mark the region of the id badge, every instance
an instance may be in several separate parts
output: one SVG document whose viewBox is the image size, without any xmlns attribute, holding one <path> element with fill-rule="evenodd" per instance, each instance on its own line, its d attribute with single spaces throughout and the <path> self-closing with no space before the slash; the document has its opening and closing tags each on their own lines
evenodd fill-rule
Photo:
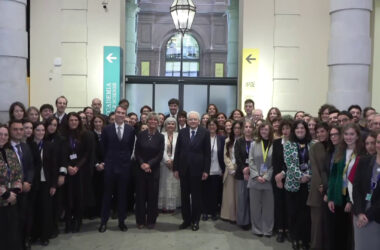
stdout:
<svg viewBox="0 0 380 250">
<path fill-rule="evenodd" d="M 266 165 L 267 164 L 262 163 L 264 164 L 261 164 L 260 169 L 260 173 L 261 175 L 265 175 L 267 173 L 268 169 Z"/>
<path fill-rule="evenodd" d="M 367 201 L 371 201 L 372 195 L 373 194 L 367 193 L 366 196 L 365 200 Z"/>
<path fill-rule="evenodd" d="M 248 166 L 249 163 L 249 159 L 247 158 L 245 162 Z"/>
<path fill-rule="evenodd" d="M 302 171 L 306 171 L 308 168 L 308 164 L 304 163 L 300 165 L 300 170 Z"/>
<path fill-rule="evenodd" d="M 77 159 L 77 154 L 73 153 L 75 154 L 71 154 L 70 156 L 70 160 L 73 160 Z"/>
</svg>

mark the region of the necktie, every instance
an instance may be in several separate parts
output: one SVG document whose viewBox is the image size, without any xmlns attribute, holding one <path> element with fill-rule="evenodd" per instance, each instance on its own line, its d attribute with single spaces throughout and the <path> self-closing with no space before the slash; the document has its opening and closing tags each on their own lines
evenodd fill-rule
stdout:
<svg viewBox="0 0 380 250">
<path fill-rule="evenodd" d="M 190 140 L 193 141 L 193 140 L 195 136 L 195 130 L 193 130 L 192 129 L 191 134 Z"/>
<path fill-rule="evenodd" d="M 117 133 L 117 135 L 120 142 L 122 140 L 121 127 L 122 126 L 118 126 Z"/>
<path fill-rule="evenodd" d="M 23 154 L 21 149 L 21 145 L 19 144 L 17 144 L 16 147 L 18 156 L 19 156 L 21 163 L 23 159 Z"/>
</svg>

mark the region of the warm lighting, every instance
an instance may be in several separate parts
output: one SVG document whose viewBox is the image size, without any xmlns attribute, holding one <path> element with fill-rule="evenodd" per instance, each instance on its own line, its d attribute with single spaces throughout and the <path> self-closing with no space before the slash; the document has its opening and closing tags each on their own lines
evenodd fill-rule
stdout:
<svg viewBox="0 0 380 250">
<path fill-rule="evenodd" d="M 196 8 L 192 0 L 174 0 L 172 6 L 171 4 L 170 10 L 176 29 L 180 31 L 183 34 L 191 28 L 194 18 L 196 12 Z"/>
</svg>

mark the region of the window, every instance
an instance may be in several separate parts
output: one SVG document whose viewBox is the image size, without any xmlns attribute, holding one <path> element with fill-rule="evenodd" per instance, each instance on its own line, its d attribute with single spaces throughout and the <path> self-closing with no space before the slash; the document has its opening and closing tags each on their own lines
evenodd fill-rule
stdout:
<svg viewBox="0 0 380 250">
<path fill-rule="evenodd" d="M 199 47 L 198 43 L 194 37 L 189 34 L 185 34 L 183 38 L 183 66 L 182 75 L 188 77 L 195 77 L 199 76 L 200 61 L 199 58 Z M 176 34 L 170 38 L 166 46 L 166 61 L 165 76 L 173 76 L 178 77 L 180 76 L 181 62 L 181 34 Z"/>
</svg>

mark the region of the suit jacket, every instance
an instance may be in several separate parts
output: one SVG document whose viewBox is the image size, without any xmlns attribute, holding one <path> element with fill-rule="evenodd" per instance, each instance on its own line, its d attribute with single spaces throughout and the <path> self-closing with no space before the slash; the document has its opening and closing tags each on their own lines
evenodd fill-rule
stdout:
<svg viewBox="0 0 380 250">
<path fill-rule="evenodd" d="M 275 179 L 274 179 L 276 175 L 283 171 L 286 172 L 286 165 L 284 159 L 284 150 L 282 142 L 283 139 L 281 138 L 274 140 L 273 145 L 272 161 L 273 169 L 272 180 L 275 186 L 276 186 L 275 181 Z"/>
<path fill-rule="evenodd" d="M 355 215 L 361 214 L 362 213 L 366 215 L 369 221 L 375 221 L 380 224 L 380 181 L 377 182 L 377 186 L 373 192 L 371 199 L 371 204 L 369 208 L 370 209 L 366 209 L 367 204 L 366 197 L 370 192 L 371 188 L 371 182 L 373 167 L 376 161 L 376 156 L 364 156 L 360 157 L 353 185 L 353 211 Z"/>
<path fill-rule="evenodd" d="M 220 167 L 222 171 L 223 174 L 225 170 L 224 156 L 223 155 L 224 153 L 225 137 L 220 135 L 217 135 L 217 144 L 218 162 Z"/>
<path fill-rule="evenodd" d="M 146 130 L 139 133 L 137 137 L 135 148 L 135 157 L 138 167 L 137 171 L 141 173 L 146 173 L 140 168 L 141 164 L 145 163 L 149 164 L 152 171 L 153 176 L 158 179 L 160 171 L 159 172 L 160 163 L 162 159 L 164 151 L 164 147 L 165 141 L 164 136 L 157 131 L 149 139 L 149 132 L 150 131 Z"/>
<path fill-rule="evenodd" d="M 249 188 L 253 188 L 262 190 L 265 189 L 271 189 L 271 180 L 273 172 L 272 159 L 273 150 L 273 146 L 269 144 L 268 154 L 265 163 L 267 167 L 267 172 L 264 174 L 260 173 L 261 169 L 261 165 L 264 163 L 263 158 L 263 154 L 261 142 L 254 141 L 251 146 L 249 154 L 249 161 L 250 173 Z M 264 183 L 259 183 L 256 178 L 261 176 L 267 181 Z"/>
<path fill-rule="evenodd" d="M 133 150 L 135 139 L 135 132 L 133 128 L 125 123 L 124 128 L 123 137 L 121 141 L 118 140 L 115 124 L 110 124 L 105 127 L 102 132 L 101 138 L 102 142 L 104 155 L 105 171 L 111 171 L 115 173 L 129 173 L 130 169 L 131 161 L 131 157 Z"/>
<path fill-rule="evenodd" d="M 235 179 L 239 180 L 243 180 L 244 178 L 243 169 L 250 165 L 245 161 L 247 160 L 249 155 L 248 154 L 246 147 L 246 142 L 244 137 L 243 137 L 241 138 L 240 138 L 236 141 L 234 151 L 235 155 L 236 165 Z"/>
<path fill-rule="evenodd" d="M 319 142 L 312 146 L 309 153 L 312 176 L 307 205 L 315 207 L 321 207 L 323 203 L 323 194 L 320 193 L 319 189 L 320 185 L 327 186 L 328 181 L 327 176 L 325 164 L 326 164 L 326 158 L 328 153 L 323 143 Z"/>
<path fill-rule="evenodd" d="M 20 145 L 22 151 L 23 157 L 21 163 L 23 171 L 23 182 L 27 182 L 31 184 L 33 184 L 35 171 L 34 160 L 30 147 L 25 143 L 21 142 Z"/>
<path fill-rule="evenodd" d="M 38 146 L 33 140 L 29 145 L 34 144 L 33 148 L 37 149 L 34 153 L 34 157 L 36 158 L 35 162 L 37 163 L 35 166 L 35 174 L 34 181 L 35 187 L 39 188 L 38 187 L 41 181 L 41 169 L 43 169 L 46 182 L 47 183 L 49 187 L 55 187 L 57 186 L 58 174 L 58 169 L 56 168 L 55 161 L 55 154 L 54 147 L 52 143 L 47 140 L 43 142 L 42 151 L 42 157 L 41 159 L 41 154 L 38 148 Z"/>
<path fill-rule="evenodd" d="M 184 176 L 189 172 L 190 176 L 196 177 L 201 176 L 204 172 L 209 174 L 210 170 L 211 158 L 211 154 L 210 135 L 209 131 L 202 127 L 198 126 L 196 135 L 191 142 L 190 137 L 190 128 L 188 127 L 180 130 L 178 135 L 173 166 L 174 171 L 179 171 L 180 176 Z"/>
</svg>

